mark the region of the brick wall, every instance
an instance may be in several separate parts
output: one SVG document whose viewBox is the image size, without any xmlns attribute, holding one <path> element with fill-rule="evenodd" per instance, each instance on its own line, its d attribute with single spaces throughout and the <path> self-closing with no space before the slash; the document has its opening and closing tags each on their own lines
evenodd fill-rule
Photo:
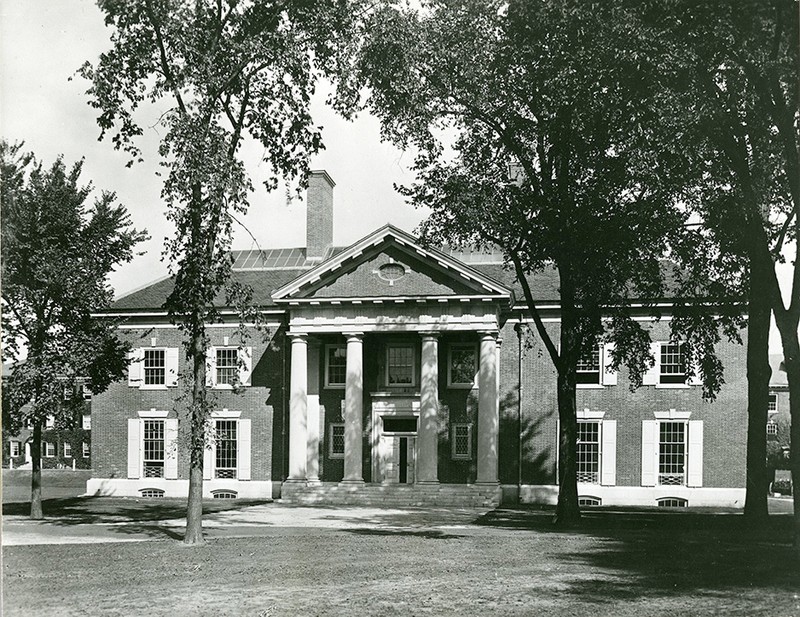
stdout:
<svg viewBox="0 0 800 617">
<path fill-rule="evenodd" d="M 617 486 L 641 486 L 641 444 L 642 420 L 654 420 L 653 412 L 674 410 L 691 412 L 691 420 L 703 420 L 704 427 L 703 487 L 743 487 L 745 480 L 745 458 L 747 415 L 747 391 L 744 346 L 723 342 L 718 349 L 725 371 L 725 384 L 714 402 L 703 402 L 700 385 L 678 390 L 644 386 L 631 393 L 626 367 L 621 368 L 617 386 L 607 386 L 601 389 L 578 389 L 577 408 L 606 412 L 605 419 L 617 420 Z M 521 414 L 523 439 L 522 466 L 523 483 L 540 484 L 556 484 L 557 406 L 556 373 L 549 356 L 540 339 L 534 335 L 530 349 L 523 349 L 522 368 Z M 501 409 L 500 474 L 502 483 L 517 483 L 519 452 L 517 412 L 518 340 L 512 324 L 507 324 L 502 331 L 501 374 Z M 666 320 L 652 324 L 651 338 L 655 341 L 666 341 L 669 337 L 669 325 Z M 548 324 L 548 332 L 558 340 L 558 324 Z"/>
<path fill-rule="evenodd" d="M 244 344 L 253 348 L 251 385 L 240 394 L 227 390 L 211 390 L 214 410 L 228 409 L 242 412 L 241 419 L 251 419 L 252 442 L 251 475 L 253 480 L 282 480 L 282 466 L 275 463 L 283 460 L 283 414 L 286 407 L 285 393 L 283 388 L 285 331 L 281 328 L 273 328 L 266 342 L 257 332 Z M 111 384 L 105 392 L 94 397 L 92 408 L 92 456 L 95 478 L 125 478 L 127 474 L 127 420 L 139 417 L 137 412 L 153 409 L 169 412 L 168 418 L 179 418 L 179 443 L 178 470 L 179 478 L 188 478 L 189 461 L 186 447 L 189 426 L 185 416 L 189 393 L 180 385 L 164 389 L 150 390 L 129 386 L 127 380 Z M 144 327 L 140 329 L 124 329 L 119 331 L 120 337 L 129 341 L 134 348 L 151 346 L 151 339 L 155 338 L 155 347 L 179 347 L 179 372 L 187 370 L 188 364 L 183 351 L 181 333 L 177 328 L 158 328 Z M 235 328 L 208 328 L 209 346 L 222 346 L 226 335 L 230 338 L 229 344 L 236 345 Z"/>
</svg>

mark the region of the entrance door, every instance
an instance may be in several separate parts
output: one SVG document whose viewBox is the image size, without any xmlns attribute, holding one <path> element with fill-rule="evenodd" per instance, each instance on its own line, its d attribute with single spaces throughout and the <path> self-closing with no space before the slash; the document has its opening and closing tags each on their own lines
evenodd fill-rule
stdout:
<svg viewBox="0 0 800 617">
<path fill-rule="evenodd" d="M 415 480 L 416 438 L 412 436 L 384 435 L 382 439 L 386 455 L 383 460 L 383 482 L 393 484 L 413 484 Z"/>
</svg>

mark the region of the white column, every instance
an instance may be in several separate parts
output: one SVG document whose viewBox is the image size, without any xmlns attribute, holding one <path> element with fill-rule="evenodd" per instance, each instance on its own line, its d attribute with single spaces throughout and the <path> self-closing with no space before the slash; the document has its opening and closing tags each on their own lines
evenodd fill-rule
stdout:
<svg viewBox="0 0 800 617">
<path fill-rule="evenodd" d="M 488 484 L 498 484 L 498 456 L 499 412 L 498 400 L 497 351 L 496 333 L 481 333 L 478 383 L 479 389 L 478 426 L 477 471 L 477 483 Z"/>
<path fill-rule="evenodd" d="M 309 341 L 308 358 L 307 411 L 307 459 L 306 476 L 309 483 L 319 483 L 319 459 L 320 425 L 319 391 L 320 383 L 320 348 L 319 341 L 313 339 Z"/>
<path fill-rule="evenodd" d="M 438 341 L 436 335 L 424 334 L 422 338 L 420 391 L 421 395 L 419 424 L 417 438 L 417 463 L 416 468 L 417 482 L 421 484 L 438 484 L 438 478 L 438 370 Z"/>
<path fill-rule="evenodd" d="M 363 403 L 363 345 L 361 332 L 347 335 L 346 362 L 345 408 L 345 446 L 343 483 L 358 484 L 363 484 L 362 461 L 362 425 Z"/>
<path fill-rule="evenodd" d="M 289 473 L 288 482 L 306 482 L 307 432 L 307 341 L 305 335 L 292 335 L 291 358 L 290 391 L 289 444 Z"/>
</svg>

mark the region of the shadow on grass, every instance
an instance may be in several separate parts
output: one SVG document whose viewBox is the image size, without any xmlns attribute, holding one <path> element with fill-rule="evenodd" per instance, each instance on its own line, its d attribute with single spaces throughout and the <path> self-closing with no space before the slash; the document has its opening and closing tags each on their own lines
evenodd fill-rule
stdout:
<svg viewBox="0 0 800 617">
<path fill-rule="evenodd" d="M 348 529 L 347 532 L 358 535 L 371 536 L 396 537 L 414 537 L 428 539 L 441 539 L 448 540 L 464 538 L 466 536 L 460 535 L 450 534 L 437 530 L 418 531 L 403 529 L 381 529 L 360 528 L 356 529 Z"/>
<path fill-rule="evenodd" d="M 42 504 L 45 517 L 41 522 L 58 527 L 70 527 L 82 525 L 105 525 L 113 534 L 132 535 L 145 535 L 151 538 L 183 539 L 183 527 L 164 525 L 165 521 L 186 518 L 186 500 L 165 498 L 153 499 L 110 497 L 76 497 L 60 499 L 45 499 Z M 267 504 L 270 500 L 205 500 L 203 504 L 203 515 L 221 512 L 234 512 L 250 506 Z M 30 503 L 3 503 L 3 516 L 21 516 L 26 517 L 30 515 Z"/>
<path fill-rule="evenodd" d="M 501 529 L 527 530 L 554 536 L 545 557 L 592 572 L 604 572 L 600 579 L 589 578 L 571 583 L 567 591 L 586 600 L 598 602 L 657 595 L 670 596 L 689 592 L 712 596 L 717 593 L 731 598 L 757 590 L 786 596 L 787 601 L 800 590 L 800 564 L 792 549 L 792 516 L 773 515 L 761 525 L 753 526 L 740 514 L 727 513 L 638 510 L 594 510 L 584 513 L 580 525 L 567 529 L 556 528 L 552 523 L 553 511 L 520 509 L 496 509 L 476 519 L 475 525 Z M 577 542 L 586 547 L 585 539 L 590 541 L 588 550 L 575 551 L 569 548 Z"/>
</svg>

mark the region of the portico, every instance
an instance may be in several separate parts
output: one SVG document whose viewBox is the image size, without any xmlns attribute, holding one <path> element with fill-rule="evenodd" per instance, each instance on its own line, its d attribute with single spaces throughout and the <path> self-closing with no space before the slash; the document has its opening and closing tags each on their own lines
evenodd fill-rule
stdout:
<svg viewBox="0 0 800 617">
<path fill-rule="evenodd" d="M 415 488 L 428 495 L 440 492 L 441 485 L 479 486 L 498 496 L 498 449 L 499 437 L 498 366 L 500 314 L 511 293 L 474 272 L 468 272 L 447 257 L 415 246 L 411 237 L 386 227 L 377 238 L 368 238 L 348 249 L 353 255 L 333 259 L 272 295 L 277 303 L 286 304 L 290 314 L 288 333 L 291 340 L 289 422 L 289 473 L 282 495 L 296 495 L 301 488 L 320 483 L 315 471 L 322 469 L 322 492 L 330 495 L 332 484 L 352 494 L 361 487 L 380 486 L 386 490 Z M 464 450 L 442 479 L 442 461 L 450 461 L 456 421 L 459 427 L 459 447 Z M 345 288 L 366 274 L 372 288 L 359 285 L 358 294 L 344 295 Z M 460 383 L 451 383 L 452 349 L 458 349 Z M 320 392 L 318 400 L 309 402 L 309 391 Z"/>
</svg>

